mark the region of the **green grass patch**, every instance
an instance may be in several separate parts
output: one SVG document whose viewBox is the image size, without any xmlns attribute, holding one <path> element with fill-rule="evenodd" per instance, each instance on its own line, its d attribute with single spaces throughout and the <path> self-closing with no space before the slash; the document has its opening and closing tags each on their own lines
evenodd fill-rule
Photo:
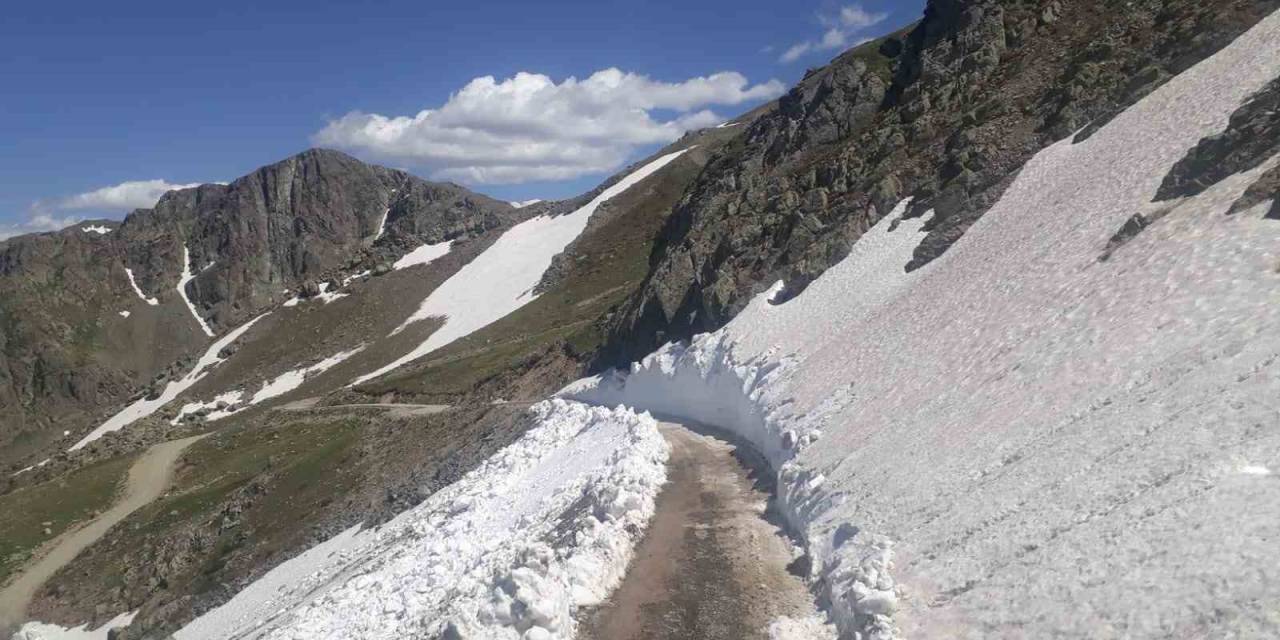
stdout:
<svg viewBox="0 0 1280 640">
<path fill-rule="evenodd" d="M 284 500 L 274 512 L 287 519 L 293 494 L 332 470 L 333 464 L 358 440 L 359 430 L 356 420 L 346 419 L 334 422 L 293 422 L 277 427 L 259 427 L 248 425 L 222 432 L 196 444 L 184 455 L 184 459 L 195 464 L 180 474 L 170 494 L 140 511 L 141 517 L 131 518 L 134 528 L 141 533 L 159 532 L 178 524 L 209 516 L 235 491 L 263 474 L 274 473 L 280 478 L 270 497 Z"/>
<path fill-rule="evenodd" d="M 110 507 L 122 485 L 136 456 L 128 455 L 92 464 L 67 475 L 34 486 L 21 489 L 0 497 L 0 567 L 0 583 L 23 564 L 40 544 L 62 533 L 75 524 L 91 517 L 95 511 L 103 511 Z"/>
</svg>

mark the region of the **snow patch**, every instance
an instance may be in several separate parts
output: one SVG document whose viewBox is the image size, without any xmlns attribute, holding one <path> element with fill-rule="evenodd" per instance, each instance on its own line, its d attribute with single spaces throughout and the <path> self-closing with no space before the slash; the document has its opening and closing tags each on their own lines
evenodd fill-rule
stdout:
<svg viewBox="0 0 1280 640">
<path fill-rule="evenodd" d="M 81 228 L 81 231 L 85 233 L 95 233 L 99 235 L 105 235 L 113 230 L 112 229 L 103 225 L 89 225 Z"/>
<path fill-rule="evenodd" d="M 300 387 L 308 379 L 330 369 L 363 350 L 366 346 L 362 345 L 350 350 L 340 352 L 309 366 L 291 370 L 263 383 L 261 388 L 248 401 L 243 403 L 244 392 L 240 390 L 228 391 L 207 402 L 195 402 L 184 405 L 178 414 L 170 423 L 177 425 L 186 415 L 209 409 L 205 420 L 211 422 L 233 415 L 247 408 L 288 393 Z"/>
<path fill-rule="evenodd" d="M 555 217 L 539 216 L 515 226 L 502 235 L 496 242 L 433 291 L 414 313 L 391 334 L 396 334 L 412 323 L 432 317 L 443 317 L 447 321 L 422 343 L 405 355 L 370 373 L 359 377 L 352 384 L 359 384 L 378 377 L 471 333 L 515 311 L 534 299 L 532 292 L 554 257 L 582 232 L 591 216 L 602 203 L 617 196 L 685 153 L 686 149 L 662 156 L 635 171 L 605 190 L 590 202 L 572 213 Z"/>
<path fill-rule="evenodd" d="M 139 298 L 149 305 L 154 306 L 159 305 L 158 299 L 146 297 L 136 282 L 135 277 L 131 269 L 126 267 L 125 270 L 131 287 Z"/>
<path fill-rule="evenodd" d="M 174 635 L 179 640 L 200 640 L 251 635 L 261 638 L 359 638 L 438 637 L 448 629 L 464 638 L 572 638 L 577 608 L 599 603 L 619 582 L 664 479 L 668 449 L 652 417 L 622 409 L 605 409 L 554 399 L 531 407 L 538 425 L 459 480 L 377 529 L 354 527 L 270 571 L 222 606 L 207 613 Z"/>
<path fill-rule="evenodd" d="M 543 201 L 542 199 L 528 199 L 530 200 L 518 201 L 511 201 L 509 204 L 515 208 L 519 209 L 539 203 Z"/>
<path fill-rule="evenodd" d="M 190 371 L 180 379 L 168 382 L 165 388 L 157 398 L 153 399 L 142 398 L 134 402 L 93 430 L 68 450 L 74 451 L 101 437 L 107 433 L 117 431 L 142 418 L 149 416 L 202 379 L 210 369 L 223 361 L 219 354 L 222 349 L 234 342 L 257 322 L 270 313 L 263 314 L 236 328 L 209 346 Z"/>
<path fill-rule="evenodd" d="M 389 215 L 390 206 L 387 206 L 380 218 L 379 227 L 374 237 L 375 242 L 384 235 Z"/>
<path fill-rule="evenodd" d="M 348 286 L 351 282 L 356 280 L 363 279 L 371 275 L 371 270 L 366 270 L 361 272 L 348 276 L 342 280 L 342 286 L 344 287 Z"/>
<path fill-rule="evenodd" d="M 1272 473 L 1270 469 L 1261 465 L 1245 465 L 1239 468 L 1239 472 L 1246 475 L 1267 476 L 1271 475 Z"/>
<path fill-rule="evenodd" d="M 131 313 L 130 311 L 126 310 L 122 310 L 118 312 L 118 315 L 124 318 L 126 318 L 130 317 Z"/>
<path fill-rule="evenodd" d="M 326 282 L 318 285 L 320 290 L 320 294 L 307 299 L 296 296 L 281 304 L 285 307 L 295 307 L 303 301 L 320 301 L 327 305 L 335 301 L 349 296 L 350 294 L 339 292 L 330 292 L 330 283 Z M 349 282 L 351 277 L 343 281 L 344 286 Z M 358 276 L 351 276 L 353 278 Z"/>
<path fill-rule="evenodd" d="M 121 614 L 94 629 L 89 629 L 87 624 L 72 628 L 67 628 L 56 625 L 39 622 L 29 622 L 25 624 L 12 636 L 12 640 L 107 640 L 112 629 L 127 627 L 137 615 L 137 611 Z"/>
<path fill-rule="evenodd" d="M 188 296 L 186 290 L 187 284 L 196 277 L 191 271 L 189 259 L 189 251 L 185 244 L 183 250 L 183 271 L 179 282 L 177 286 L 177 290 L 184 302 L 204 333 L 211 338 L 215 335 L 204 319 L 200 315 Z"/>
<path fill-rule="evenodd" d="M 452 241 L 447 240 L 442 242 L 434 244 L 425 244 L 408 253 L 396 261 L 393 265 L 393 270 L 398 270 L 418 265 L 427 264 L 449 253 L 451 247 Z"/>
</svg>

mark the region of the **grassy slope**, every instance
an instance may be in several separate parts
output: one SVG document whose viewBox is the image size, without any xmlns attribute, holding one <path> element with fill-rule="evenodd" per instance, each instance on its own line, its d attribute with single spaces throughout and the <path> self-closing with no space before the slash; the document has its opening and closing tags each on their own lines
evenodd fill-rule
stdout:
<svg viewBox="0 0 1280 640">
<path fill-rule="evenodd" d="M 134 459 L 132 455 L 112 459 L 87 466 L 67 476 L 0 496 L 0 565 L 0 584 L 31 555 L 38 546 L 76 524 L 109 507 L 120 488 Z M 51 532 L 45 535 L 46 528 Z"/>
<path fill-rule="evenodd" d="M 455 402 L 481 384 L 526 367 L 549 349 L 562 348 L 571 358 L 578 359 L 593 353 L 603 340 L 602 321 L 641 284 L 648 270 L 648 260 L 655 240 L 672 208 L 705 164 L 707 154 L 737 132 L 730 130 L 712 130 L 704 135 L 699 148 L 674 161 L 656 175 L 610 201 L 603 221 L 594 221 L 570 249 L 569 270 L 559 283 L 524 307 L 481 330 L 451 344 L 410 368 L 362 386 L 361 391 L 375 396 L 389 392 L 426 401 Z"/>
</svg>

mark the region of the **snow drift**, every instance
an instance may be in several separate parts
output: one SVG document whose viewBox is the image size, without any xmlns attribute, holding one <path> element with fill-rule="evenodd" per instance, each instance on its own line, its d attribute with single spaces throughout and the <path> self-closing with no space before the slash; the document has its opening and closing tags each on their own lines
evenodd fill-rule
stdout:
<svg viewBox="0 0 1280 640">
<path fill-rule="evenodd" d="M 841 633 L 869 636 L 964 637 L 1077 635 L 1087 628 L 1108 636 L 1181 637 L 1208 635 L 1263 637 L 1280 634 L 1280 550 L 1280 486 L 1270 474 L 1243 471 L 1280 465 L 1280 440 L 1275 439 L 1280 377 L 1280 224 L 1262 218 L 1268 203 L 1227 217 L 1226 210 L 1279 157 L 1179 202 L 1150 202 L 1168 169 L 1203 137 L 1221 132 L 1235 108 L 1280 73 L 1280 15 L 1273 15 L 1210 59 L 1178 76 L 1081 143 L 1059 142 L 1030 160 L 1000 201 L 943 256 L 910 275 L 903 268 L 921 238 L 919 220 L 900 220 L 901 206 L 856 242 L 850 255 L 790 301 L 774 306 L 767 291 L 722 330 L 666 347 L 625 371 L 579 382 L 562 394 L 596 404 L 626 406 L 726 428 L 749 438 L 773 463 L 786 514 L 807 545 L 814 580 L 822 586 Z M 1098 259 L 1112 234 L 1134 214 L 1171 210 L 1103 263 Z"/>
<path fill-rule="evenodd" d="M 474 637 L 479 638 L 572 638 L 576 608 L 601 601 L 620 580 L 639 532 L 652 514 L 655 497 L 664 480 L 668 448 L 652 418 L 623 409 L 606 409 L 553 399 L 532 407 L 538 426 L 456 482 L 376 530 L 355 527 L 273 569 L 226 604 L 196 620 L 175 635 L 178 640 L 238 637 L 308 638 Z"/>
</svg>

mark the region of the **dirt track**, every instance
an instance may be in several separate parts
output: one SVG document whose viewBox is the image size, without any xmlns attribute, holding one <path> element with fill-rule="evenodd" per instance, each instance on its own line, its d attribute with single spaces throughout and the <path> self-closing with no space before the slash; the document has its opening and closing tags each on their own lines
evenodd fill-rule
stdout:
<svg viewBox="0 0 1280 640">
<path fill-rule="evenodd" d="M 111 507 L 96 518 L 63 534 L 46 546 L 34 563 L 27 566 L 10 584 L 0 591 L 0 636 L 24 621 L 24 611 L 39 588 L 60 569 L 72 561 L 79 553 L 99 539 L 112 527 L 134 511 L 159 497 L 167 487 L 172 476 L 173 464 L 187 447 L 205 436 L 201 435 L 155 445 L 142 454 L 130 469 L 123 497 Z"/>
<path fill-rule="evenodd" d="M 679 425 L 663 423 L 659 426 L 672 447 L 667 482 L 658 498 L 656 512 L 619 589 L 606 603 L 587 613 L 581 621 L 580 637 L 590 640 L 736 640 L 767 637 L 766 628 L 778 615 L 801 617 L 814 613 L 813 600 L 802 580 L 786 570 L 793 559 L 788 541 L 782 531 L 765 517 L 770 489 L 735 457 L 735 447 L 712 436 L 701 435 Z"/>
</svg>

